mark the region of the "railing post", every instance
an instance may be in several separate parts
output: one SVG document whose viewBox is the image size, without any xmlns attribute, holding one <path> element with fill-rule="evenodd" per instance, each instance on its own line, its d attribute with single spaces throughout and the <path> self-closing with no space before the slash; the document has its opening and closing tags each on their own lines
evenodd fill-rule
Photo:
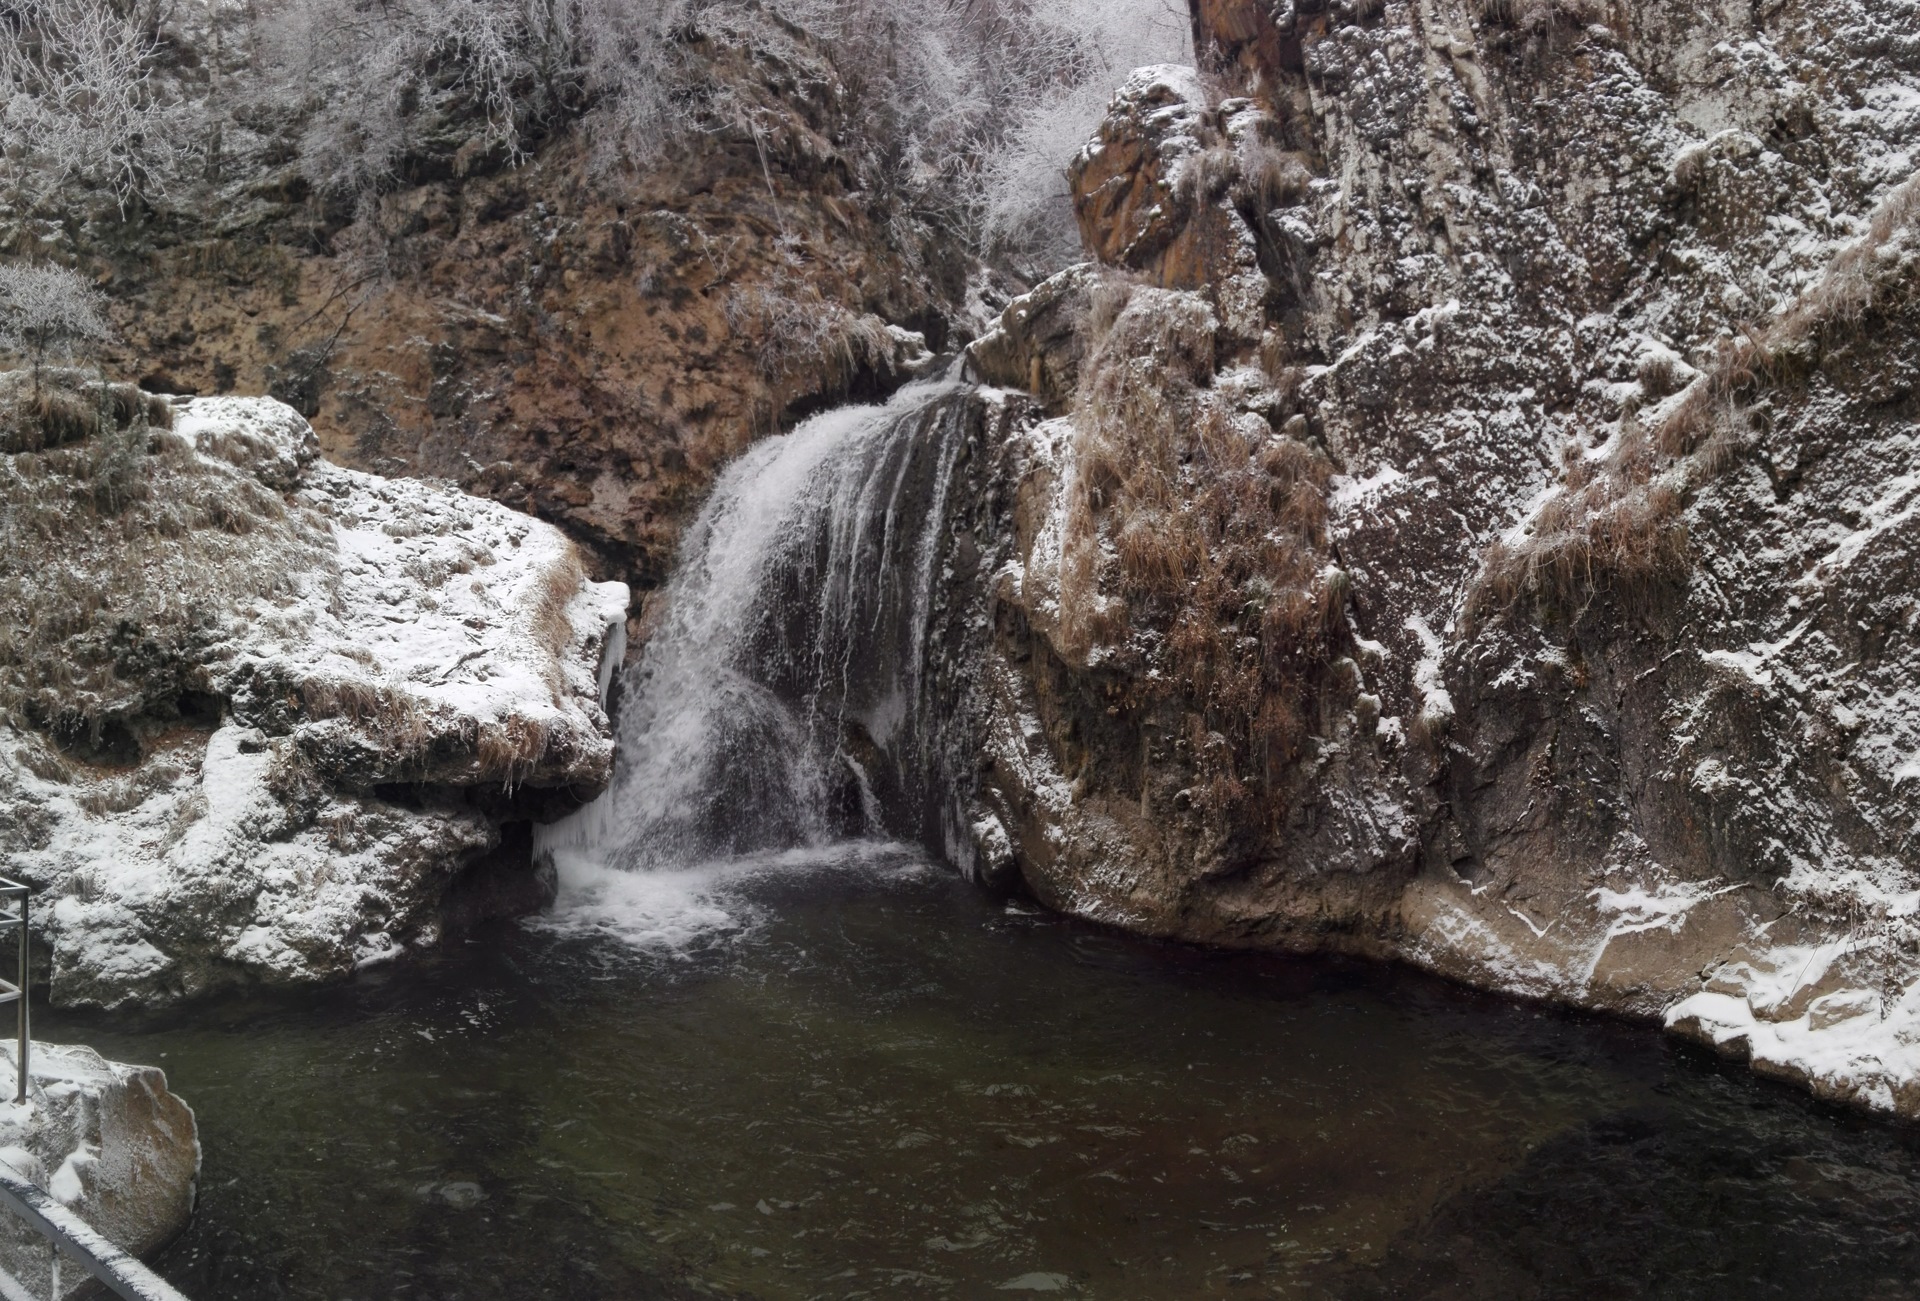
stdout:
<svg viewBox="0 0 1920 1301">
<path fill-rule="evenodd" d="M 18 1077 L 16 1103 L 24 1103 L 28 1100 L 30 1037 L 29 995 L 29 928 L 28 921 L 29 895 L 23 891 L 19 897 L 20 914 L 18 944 L 18 983 L 19 993 L 17 1017 L 18 1050 L 17 1055 Z"/>
</svg>

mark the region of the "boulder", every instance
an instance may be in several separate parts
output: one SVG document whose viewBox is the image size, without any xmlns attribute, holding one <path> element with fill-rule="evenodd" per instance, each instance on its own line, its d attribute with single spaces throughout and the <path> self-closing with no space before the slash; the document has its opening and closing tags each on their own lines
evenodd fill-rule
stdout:
<svg viewBox="0 0 1920 1301">
<path fill-rule="evenodd" d="M 626 586 L 588 580 L 574 546 L 553 527 L 435 481 L 385 479 L 323 462 L 305 419 L 275 400 L 219 398 L 178 402 L 169 429 L 146 430 L 133 450 L 127 501 L 44 517 L 22 506 L 11 518 L 24 561 L 9 573 L 29 616 L 4 667 L 11 718 L 0 722 L 0 841 L 14 872 L 41 892 L 33 917 L 52 954 L 50 996 L 63 1005 L 166 1001 L 236 981 L 303 982 L 335 977 L 439 938 L 456 883 L 477 872 L 523 878 L 527 888 L 460 892 L 459 921 L 474 920 L 476 898 L 536 907 L 550 885 L 531 864 L 529 822 L 569 811 L 606 786 L 614 750 L 603 698 L 625 636 Z M 99 474 L 87 450 L 18 455 L 0 493 L 42 491 Z"/>
<path fill-rule="evenodd" d="M 71 1209 L 112 1243 L 138 1256 L 152 1255 L 185 1229 L 193 1210 L 201 1155 L 194 1115 L 188 1105 L 169 1091 L 163 1071 L 107 1061 L 89 1047 L 33 1043 L 28 1102 L 13 1103 L 16 1058 L 12 1041 L 0 1048 L 0 1071 L 8 1101 L 0 1104 L 0 1162 Z M 45 1296 L 48 1278 L 47 1241 L 11 1214 L 0 1214 L 0 1263 L 37 1296 Z M 80 1295 L 86 1278 L 78 1264 L 63 1261 L 63 1295 Z"/>
</svg>

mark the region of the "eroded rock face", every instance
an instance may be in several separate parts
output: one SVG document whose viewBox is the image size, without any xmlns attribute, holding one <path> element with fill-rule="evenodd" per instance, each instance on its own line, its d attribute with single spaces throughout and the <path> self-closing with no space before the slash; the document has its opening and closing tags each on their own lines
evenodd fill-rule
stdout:
<svg viewBox="0 0 1920 1301">
<path fill-rule="evenodd" d="M 623 638 L 628 589 L 587 580 L 574 546 L 554 528 L 441 483 L 384 479 L 322 462 L 307 422 L 272 399 L 197 399 L 176 405 L 172 430 L 155 430 L 135 469 L 150 489 L 142 502 L 97 514 L 79 508 L 46 522 L 16 503 L 11 544 L 41 557 L 29 573 L 57 577 L 64 546 L 95 583 L 121 581 L 111 556 L 134 551 L 138 589 L 107 593 L 91 616 L 58 581 L 22 590 L 28 621 L 65 621 L 50 646 L 73 659 L 76 677 L 48 680 L 17 664 L 7 680 L 21 701 L 14 724 L 0 728 L 0 839 L 13 870 L 47 897 L 34 912 L 52 951 L 51 997 L 67 1005 L 167 1001 L 235 981 L 304 982 L 330 978 L 437 939 L 447 922 L 537 907 L 551 890 L 529 861 L 530 822 L 572 809 L 605 788 L 614 750 L 602 698 Z M 83 449 L 15 457 L 9 491 L 53 491 L 62 455 L 85 457 Z M 92 678 L 80 676 L 104 636 L 109 659 Z"/>
<path fill-rule="evenodd" d="M 29 1101 L 14 1104 L 15 1059 L 11 1040 L 1 1054 L 7 1102 L 0 1105 L 0 1162 L 69 1207 L 110 1241 L 138 1256 L 156 1251 L 185 1229 L 193 1208 L 201 1155 L 194 1115 L 186 1103 L 169 1091 L 162 1070 L 107 1061 L 88 1047 L 33 1043 Z M 46 1241 L 8 1214 L 0 1231 L 0 1253 L 10 1274 L 47 1295 Z M 84 1275 L 69 1262 L 63 1276 L 64 1292 L 79 1293 Z"/>
<path fill-rule="evenodd" d="M 587 548 L 596 573 L 648 589 L 665 580 L 679 535 L 720 469 L 752 440 L 837 401 L 874 398 L 908 381 L 926 348 L 942 350 L 967 298 L 970 266 L 956 237 L 895 209 L 846 150 L 850 92 L 826 50 L 802 34 L 752 15 L 752 6 L 715 6 L 700 15 L 690 48 L 714 97 L 731 105 L 715 130 L 692 131 L 638 172 L 610 162 L 577 132 L 546 141 L 523 166 L 504 168 L 478 120 L 434 122 L 403 169 L 407 181 L 363 205 L 315 193 L 297 173 L 232 178 L 209 208 L 156 217 L 157 226 L 88 225 L 80 234 L 28 222 L 0 234 L 0 252 L 73 256 L 108 281 L 125 350 L 109 360 L 164 393 L 274 393 L 310 419 L 333 462 L 383 473 L 433 475 L 560 525 Z"/>
<path fill-rule="evenodd" d="M 1076 272 L 1073 292 L 1093 302 L 1072 342 L 1026 325 L 1047 313 L 1016 304 L 974 354 L 990 381 L 1023 386 L 1034 355 L 1076 359 L 1077 388 L 1009 447 L 1012 555 L 996 583 L 982 836 L 1054 905 L 1157 935 L 1398 957 L 1491 988 L 1654 1017 L 1833 1097 L 1920 1115 L 1919 809 L 1920 659 L 1914 658 L 1920 265 L 1915 158 L 1919 12 L 1910 4 L 1254 4 L 1203 2 L 1194 13 L 1210 84 L 1151 69 L 1134 78 L 1073 170 L 1088 247 L 1110 270 Z M 1255 465 L 1290 495 L 1305 483 L 1319 499 L 1266 513 L 1297 531 L 1271 578 L 1209 560 L 1262 512 L 1238 495 Z M 1116 395 L 1124 427 L 1165 426 L 1161 499 L 1144 505 L 1110 455 Z M 1188 645 L 1236 630 L 1264 676 L 1238 698 L 1191 672 Z M 1129 368 L 1188 375 L 1157 397 L 1114 380 Z M 1309 599 L 1339 611 L 1326 628 L 1270 612 Z M 1145 545 L 1152 532 L 1204 541 L 1181 550 Z"/>
</svg>

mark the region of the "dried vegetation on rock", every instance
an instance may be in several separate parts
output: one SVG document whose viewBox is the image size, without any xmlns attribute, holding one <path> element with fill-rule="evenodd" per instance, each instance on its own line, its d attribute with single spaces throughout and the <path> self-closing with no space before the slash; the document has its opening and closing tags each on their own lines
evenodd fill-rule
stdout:
<svg viewBox="0 0 1920 1301">
<path fill-rule="evenodd" d="M 599 694 L 600 662 L 628 604 L 624 586 L 589 582 L 577 550 L 553 529 L 436 483 L 389 481 L 325 465 L 304 420 L 273 400 L 166 400 L 70 370 L 0 374 L 10 449 L 0 459 L 0 596 L 13 615 L 0 630 L 0 847 L 14 872 L 52 897 L 42 916 L 53 954 L 52 997 L 67 1004 L 165 1000 L 236 982 L 320 980 L 433 941 L 454 921 L 537 906 L 548 886 L 527 860 L 524 825 L 589 799 L 609 778 L 613 745 Z"/>
<path fill-rule="evenodd" d="M 1267 6 L 1250 0 L 1196 0 L 1200 68 L 1144 71 L 1070 167 L 1086 250 L 1109 270 L 1067 274 L 1010 306 L 972 355 L 994 382 L 1031 387 L 1053 416 L 1010 445 L 1013 550 L 994 588 L 995 697 L 976 830 L 1046 901 L 1121 926 L 1203 940 L 1396 956 L 1483 986 L 1651 1017 L 1832 1098 L 1920 1113 L 1919 694 L 1916 211 L 1919 117 L 1911 0 L 1619 5 L 1551 0 Z M 1239 670 L 1257 663 L 1271 692 L 1275 647 L 1295 657 L 1301 743 L 1275 808 L 1206 798 L 1210 777 L 1261 720 Z M 1247 601 L 1263 580 L 1280 607 Z"/>
</svg>

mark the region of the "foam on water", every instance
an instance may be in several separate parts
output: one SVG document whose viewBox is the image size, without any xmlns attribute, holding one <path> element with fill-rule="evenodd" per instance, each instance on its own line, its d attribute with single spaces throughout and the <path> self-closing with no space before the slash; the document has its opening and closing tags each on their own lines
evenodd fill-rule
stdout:
<svg viewBox="0 0 1920 1301">
<path fill-rule="evenodd" d="M 852 840 L 825 845 L 734 856 L 680 867 L 635 871 L 611 867 L 582 854 L 563 851 L 554 854 L 560 889 L 553 909 L 530 923 L 537 929 L 567 937 L 605 936 L 657 956 L 690 957 L 714 945 L 752 933 L 767 918 L 764 904 L 754 896 L 757 888 L 810 875 L 858 875 L 873 879 L 898 879 L 930 871 L 933 865 L 916 846 L 876 840 Z"/>
</svg>

